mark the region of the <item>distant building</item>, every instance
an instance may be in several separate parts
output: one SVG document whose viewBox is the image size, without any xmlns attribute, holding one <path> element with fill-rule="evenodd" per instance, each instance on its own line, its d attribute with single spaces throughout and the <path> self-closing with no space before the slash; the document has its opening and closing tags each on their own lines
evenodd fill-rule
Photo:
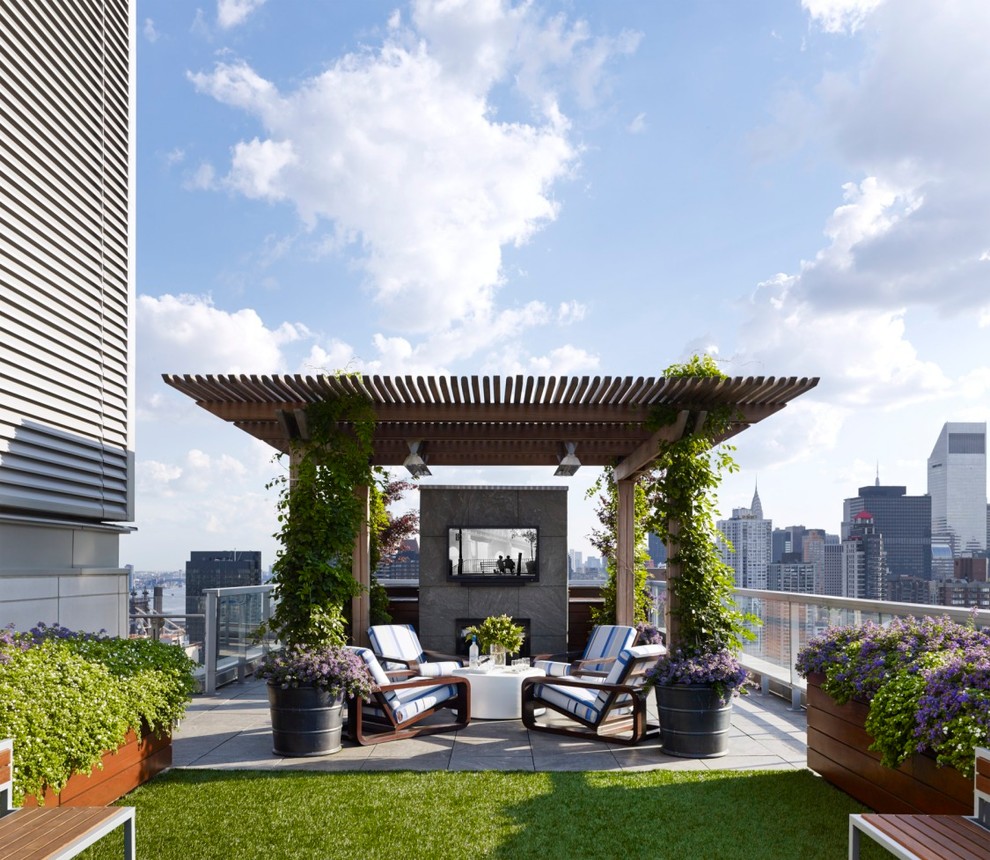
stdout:
<svg viewBox="0 0 990 860">
<path fill-rule="evenodd" d="M 768 585 L 769 590 L 800 593 L 814 593 L 816 568 L 813 563 L 801 561 L 784 561 L 769 564 Z"/>
<path fill-rule="evenodd" d="M 935 598 L 933 602 L 939 605 L 959 607 L 977 607 L 983 609 L 990 609 L 990 582 L 983 581 L 973 582 L 958 580 L 947 580 L 934 584 L 935 592 Z"/>
<path fill-rule="evenodd" d="M 779 562 L 785 553 L 792 553 L 803 554 L 803 539 L 808 530 L 802 525 L 792 525 L 784 528 L 772 530 L 772 539 L 771 561 Z"/>
<path fill-rule="evenodd" d="M 881 486 L 878 477 L 874 486 L 860 486 L 857 496 L 845 499 L 843 509 L 842 538 L 848 537 L 855 516 L 865 510 L 871 514 L 876 528 L 882 535 L 890 575 L 898 577 L 906 576 L 925 581 L 932 579 L 931 559 L 932 533 L 932 498 L 926 495 L 918 496 L 906 496 L 906 486 Z"/>
<path fill-rule="evenodd" d="M 884 599 L 888 576 L 883 537 L 876 527 L 871 512 L 863 511 L 854 516 L 848 537 L 842 541 L 842 577 L 843 587 L 842 596 L 853 598 Z"/>
<path fill-rule="evenodd" d="M 204 590 L 210 588 L 222 588 L 261 585 L 261 551 L 192 551 L 185 567 L 186 599 L 186 612 L 190 614 L 202 614 L 205 610 Z M 186 626 L 190 643 L 202 643 L 204 638 L 205 624 L 203 619 L 189 618 Z"/>
<path fill-rule="evenodd" d="M 987 549 L 987 494 L 986 423 L 949 422 L 944 425 L 928 460 L 928 492 L 932 500 L 932 539 L 950 545 L 954 557 L 983 552 Z"/>
<path fill-rule="evenodd" d="M 921 604 L 932 604 L 933 582 L 909 576 L 899 576 L 892 574 L 888 577 L 887 588 L 887 599 L 893 602 Z"/>
<path fill-rule="evenodd" d="M 953 578 L 972 582 L 987 581 L 988 577 L 988 559 L 985 557 L 965 557 L 954 559 L 953 566 Z"/>
<path fill-rule="evenodd" d="M 382 559 L 374 572 L 374 576 L 379 580 L 419 580 L 420 559 L 419 544 L 416 539 L 407 539 L 402 542 L 399 550 L 390 558 Z"/>
<path fill-rule="evenodd" d="M 954 578 L 954 561 L 951 546 L 946 543 L 933 543 L 932 548 L 932 577 L 933 581 L 940 581 L 949 580 Z"/>
<path fill-rule="evenodd" d="M 840 536 L 827 534 L 826 538 L 823 577 L 821 582 L 816 584 L 815 593 L 833 596 L 841 596 L 843 592 L 842 559 L 842 545 Z"/>
<path fill-rule="evenodd" d="M 730 519 L 718 521 L 717 527 L 731 547 L 724 542 L 720 544 L 723 560 L 735 571 L 735 587 L 767 589 L 772 548 L 772 521 L 764 518 L 758 491 L 755 491 L 751 508 L 734 508 Z"/>
<path fill-rule="evenodd" d="M 659 567 L 665 564 L 667 559 L 667 548 L 665 543 L 661 540 L 659 536 L 653 533 L 648 533 L 647 537 L 648 543 L 648 554 L 652 562 L 652 567 Z"/>
</svg>

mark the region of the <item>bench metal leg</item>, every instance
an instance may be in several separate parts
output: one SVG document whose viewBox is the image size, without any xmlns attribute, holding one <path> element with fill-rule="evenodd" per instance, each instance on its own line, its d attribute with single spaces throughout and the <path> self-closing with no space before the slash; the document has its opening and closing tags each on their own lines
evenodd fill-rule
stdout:
<svg viewBox="0 0 990 860">
<path fill-rule="evenodd" d="M 856 826 L 854 820 L 854 816 L 850 816 L 849 823 L 848 848 L 849 851 L 848 856 L 849 860 L 859 860 L 860 854 L 860 843 L 861 835 L 859 830 Z"/>
<path fill-rule="evenodd" d="M 132 815 L 123 823 L 124 847 L 124 856 L 125 860 L 136 860 L 136 846 L 135 817 L 132 809 Z"/>
</svg>

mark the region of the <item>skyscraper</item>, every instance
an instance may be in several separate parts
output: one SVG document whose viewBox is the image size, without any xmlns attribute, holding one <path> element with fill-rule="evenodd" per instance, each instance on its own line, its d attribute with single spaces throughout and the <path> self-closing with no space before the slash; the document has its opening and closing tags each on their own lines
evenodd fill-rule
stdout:
<svg viewBox="0 0 990 860">
<path fill-rule="evenodd" d="M 857 496 L 844 500 L 843 511 L 842 537 L 848 537 L 857 514 L 867 511 L 871 514 L 877 530 L 882 534 L 890 576 L 909 577 L 928 582 L 932 577 L 931 569 L 932 543 L 931 530 L 932 514 L 932 499 L 928 496 L 907 496 L 905 486 L 888 486 L 880 485 L 878 476 L 875 485 L 860 487 Z"/>
<path fill-rule="evenodd" d="M 735 570 L 735 586 L 756 589 L 767 589 L 772 543 L 771 537 L 772 521 L 763 518 L 762 506 L 757 489 L 754 493 L 751 508 L 734 508 L 731 519 L 718 521 L 717 527 L 731 545 L 731 552 L 724 542 L 721 547 L 724 561 Z"/>
<path fill-rule="evenodd" d="M 888 576 L 887 565 L 883 537 L 876 527 L 871 512 L 863 511 L 853 517 L 849 535 L 842 542 L 842 573 L 843 585 L 842 596 L 849 597 L 881 600 L 887 596 L 885 592 Z"/>
<path fill-rule="evenodd" d="M 196 614 L 202 615 L 205 610 L 204 589 L 261 585 L 261 551 L 192 551 L 185 567 L 186 601 L 186 612 L 191 615 Z M 187 622 L 187 634 L 191 643 L 201 643 L 204 637 L 205 623 L 202 618 L 189 618 Z"/>
<path fill-rule="evenodd" d="M 983 551 L 987 546 L 987 498 L 986 423 L 949 422 L 944 425 L 928 460 L 928 493 L 931 497 L 932 540 L 937 542 L 942 539 L 951 546 L 954 556 Z"/>
<path fill-rule="evenodd" d="M 0 627 L 11 622 L 23 630 L 40 620 L 127 636 L 128 628 L 127 570 L 120 566 L 118 540 L 134 517 L 133 352 L 132 348 L 134 187 L 133 113 L 135 13 L 132 2 L 43 3 L 30 0 L 6 0 L 0 4 L 0 270 L 0 548 Z"/>
</svg>

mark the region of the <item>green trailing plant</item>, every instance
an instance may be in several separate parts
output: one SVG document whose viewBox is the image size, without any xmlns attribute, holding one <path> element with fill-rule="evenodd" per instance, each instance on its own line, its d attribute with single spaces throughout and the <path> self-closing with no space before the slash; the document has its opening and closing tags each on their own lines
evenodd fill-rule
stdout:
<svg viewBox="0 0 990 860">
<path fill-rule="evenodd" d="M 586 494 L 586 498 L 598 498 L 595 512 L 602 527 L 594 529 L 588 538 L 607 564 L 607 579 L 601 590 L 602 607 L 591 607 L 591 617 L 594 624 L 616 624 L 616 546 L 618 502 L 616 486 L 611 467 L 606 467 Z M 649 513 L 650 505 L 646 488 L 638 482 L 634 488 L 634 624 L 646 624 L 649 620 L 654 599 L 647 583 L 648 577 L 646 569 L 648 562 L 646 521 Z"/>
<path fill-rule="evenodd" d="M 355 492 L 358 487 L 373 487 L 374 472 L 371 463 L 375 416 L 371 401 L 356 393 L 312 404 L 305 410 L 309 439 L 293 443 L 294 474 L 281 476 L 272 483 L 280 486 L 278 513 L 280 552 L 272 568 L 278 603 L 267 628 L 287 646 L 310 646 L 343 645 L 346 640 L 344 605 L 361 591 L 352 574 L 352 552 L 365 516 L 364 505 Z"/>
<path fill-rule="evenodd" d="M 731 455 L 734 447 L 720 442 L 729 429 L 734 416 L 731 406 L 706 403 L 697 406 L 706 413 L 703 423 L 672 441 L 661 441 L 654 471 L 643 481 L 647 484 L 645 491 L 655 505 L 648 523 L 651 530 L 674 550 L 667 563 L 678 567 L 679 575 L 668 579 L 668 602 L 671 620 L 668 636 L 671 644 L 686 650 L 704 653 L 724 649 L 737 652 L 745 640 L 754 638 L 750 626 L 760 623 L 755 616 L 740 611 L 733 600 L 734 572 L 722 559 L 717 544 L 717 491 L 723 474 L 739 469 Z M 719 380 L 726 378 L 710 356 L 695 356 L 686 363 L 672 365 L 665 370 L 664 376 Z M 655 430 L 677 421 L 676 409 L 662 405 L 653 412 L 650 423 Z"/>
<path fill-rule="evenodd" d="M 29 633 L 0 632 L 0 736 L 13 738 L 15 753 L 14 792 L 17 805 L 27 793 L 42 799 L 46 787 L 58 794 L 74 773 L 88 774 L 101 763 L 103 754 L 122 746 L 130 729 L 139 737 L 149 732 L 162 736 L 183 716 L 195 686 L 192 662 L 178 646 L 147 640 L 126 640 L 39 625 Z"/>
<path fill-rule="evenodd" d="M 477 640 L 482 653 L 487 653 L 492 645 L 501 645 L 509 656 L 515 654 L 521 649 L 524 639 L 524 630 L 522 626 L 514 623 L 511 617 L 507 615 L 486 617 L 480 624 L 471 626 L 464 630 L 464 636 L 469 642 L 473 637 Z"/>
</svg>

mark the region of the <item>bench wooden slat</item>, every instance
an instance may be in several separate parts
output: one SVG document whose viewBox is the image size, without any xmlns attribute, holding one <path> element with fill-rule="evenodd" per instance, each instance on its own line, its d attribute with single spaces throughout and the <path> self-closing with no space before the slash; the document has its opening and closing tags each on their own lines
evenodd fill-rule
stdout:
<svg viewBox="0 0 990 860">
<path fill-rule="evenodd" d="M 19 810 L 0 819 L 0 839 L 4 860 L 47 860 L 51 858 L 70 857 L 133 817 L 133 809 L 125 807 L 63 807 L 59 808 L 33 808 Z"/>
<path fill-rule="evenodd" d="M 864 814 L 862 819 L 919 857 L 943 860 L 990 860 L 990 832 L 966 817 L 939 815 L 898 815 Z"/>
</svg>

